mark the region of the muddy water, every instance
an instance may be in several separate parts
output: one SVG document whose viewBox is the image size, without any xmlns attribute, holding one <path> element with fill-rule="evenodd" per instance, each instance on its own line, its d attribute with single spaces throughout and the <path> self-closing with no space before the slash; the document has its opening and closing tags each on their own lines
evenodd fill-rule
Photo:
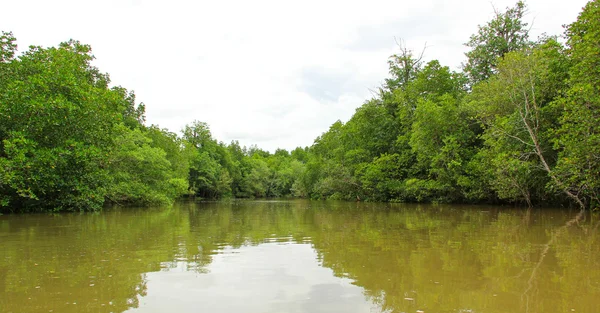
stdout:
<svg viewBox="0 0 600 313">
<path fill-rule="evenodd" d="M 181 203 L 172 208 L 134 209 L 113 209 L 94 214 L 22 215 L 0 215 L 0 312 L 341 312 L 600 312 L 600 220 L 595 215 L 586 215 L 577 223 L 562 227 L 578 213 L 566 210 L 527 210 L 501 207 L 403 205 L 297 201 L 246 201 L 207 203 Z"/>
</svg>

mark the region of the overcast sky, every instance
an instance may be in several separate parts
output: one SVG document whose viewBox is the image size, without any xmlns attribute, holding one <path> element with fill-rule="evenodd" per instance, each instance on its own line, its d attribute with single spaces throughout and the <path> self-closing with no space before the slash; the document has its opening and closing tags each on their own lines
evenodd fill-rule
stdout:
<svg viewBox="0 0 600 313">
<path fill-rule="evenodd" d="M 403 39 L 409 48 L 419 51 L 426 45 L 425 60 L 439 59 L 442 64 L 457 70 L 464 59 L 464 41 L 493 16 L 493 7 L 504 10 L 507 6 L 513 6 L 516 0 L 470 0 L 460 1 L 427 0 L 409 1 L 395 0 L 343 1 L 331 0 L 274 1 L 252 0 L 197 1 L 178 0 L 162 1 L 137 0 L 103 1 L 64 0 L 6 0 L 1 6 L 4 13 L 0 19 L 0 30 L 14 32 L 21 51 L 30 45 L 53 46 L 72 38 L 91 45 L 96 58 L 95 65 L 111 75 L 112 83 L 135 91 L 138 101 L 146 104 L 147 122 L 178 133 L 185 124 L 197 120 L 209 123 L 214 137 L 221 141 L 239 140 L 241 145 L 255 145 L 273 152 L 277 147 L 292 149 L 298 146 L 308 146 L 336 120 L 347 121 L 358 107 L 371 96 L 370 90 L 380 85 L 387 76 L 387 57 L 398 51 L 394 38 Z M 531 33 L 535 39 L 540 33 L 563 34 L 562 25 L 572 23 L 587 1 L 581 0 L 529 0 L 526 20 L 533 23 Z"/>
</svg>

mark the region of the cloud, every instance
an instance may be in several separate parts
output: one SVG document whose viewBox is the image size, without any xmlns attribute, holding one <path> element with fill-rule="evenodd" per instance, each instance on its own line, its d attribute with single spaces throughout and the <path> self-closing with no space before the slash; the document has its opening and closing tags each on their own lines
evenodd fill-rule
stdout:
<svg viewBox="0 0 600 313">
<path fill-rule="evenodd" d="M 311 98 L 326 104 L 337 100 L 342 94 L 355 92 L 357 88 L 356 84 L 352 80 L 352 70 L 347 70 L 343 72 L 338 70 L 329 70 L 319 67 L 309 67 L 302 70 L 300 74 L 301 83 L 298 89 L 299 91 L 307 93 Z"/>
</svg>

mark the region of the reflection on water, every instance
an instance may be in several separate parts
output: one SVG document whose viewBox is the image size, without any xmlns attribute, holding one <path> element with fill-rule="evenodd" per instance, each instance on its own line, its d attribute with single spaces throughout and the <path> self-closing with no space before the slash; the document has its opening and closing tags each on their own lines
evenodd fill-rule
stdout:
<svg viewBox="0 0 600 313">
<path fill-rule="evenodd" d="M 255 246 L 245 246 L 238 249 L 228 247 L 214 256 L 212 262 L 205 273 L 201 274 L 189 271 L 184 262 L 179 263 L 176 267 L 159 272 L 150 273 L 146 276 L 148 289 L 148 294 L 140 300 L 140 307 L 130 312 L 198 312 L 199 307 L 206 312 L 338 312 L 371 312 L 371 308 L 377 309 L 365 301 L 361 288 L 353 285 L 351 280 L 335 277 L 330 269 L 319 266 L 315 252 L 309 244 L 286 244 L 266 243 Z"/>
<path fill-rule="evenodd" d="M 546 210 L 531 211 L 493 207 L 428 206 L 296 201 L 240 201 L 228 203 L 183 203 L 171 209 L 120 209 L 97 214 L 76 214 L 0 216 L 0 312 L 368 312 L 597 312 L 600 305 L 600 252 L 598 219 L 592 215 L 560 232 L 548 250 L 546 245 L 555 231 L 573 217 L 577 212 Z M 547 255 L 539 262 L 544 250 Z"/>
</svg>

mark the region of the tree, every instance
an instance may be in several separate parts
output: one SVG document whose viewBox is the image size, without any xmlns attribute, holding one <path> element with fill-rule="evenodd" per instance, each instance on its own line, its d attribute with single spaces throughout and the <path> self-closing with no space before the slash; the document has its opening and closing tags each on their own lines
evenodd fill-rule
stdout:
<svg viewBox="0 0 600 313">
<path fill-rule="evenodd" d="M 558 101 L 558 105 L 562 108 L 564 113 L 560 121 L 561 125 L 554 143 L 556 148 L 561 150 L 557 167 L 556 174 L 565 184 L 559 188 L 568 189 L 574 196 L 582 198 L 586 201 L 588 206 L 596 207 L 600 206 L 600 60 L 598 49 L 600 42 L 600 1 L 594 0 L 587 4 L 576 21 L 567 27 L 566 32 L 569 47 L 568 54 L 573 64 L 570 70 L 569 89 L 566 95 Z"/>
<path fill-rule="evenodd" d="M 182 131 L 184 140 L 196 148 L 199 149 L 213 141 L 212 135 L 209 127 L 207 123 L 198 121 L 193 121 L 190 125 L 186 125 Z"/>
<path fill-rule="evenodd" d="M 95 210 L 101 208 L 108 183 L 107 157 L 113 144 L 115 126 L 123 122 L 129 102 L 120 90 L 108 88 L 109 78 L 90 64 L 93 59 L 90 46 L 72 40 L 50 48 L 32 47 L 18 58 L 14 58 L 15 39 L 3 33 L 2 46 L 3 60 L 0 64 L 4 79 L 0 80 L 0 174 L 0 205 L 6 209 L 23 211 L 36 210 Z"/>
<path fill-rule="evenodd" d="M 411 109 L 414 103 L 410 97 L 411 93 L 406 91 L 409 85 L 416 77 L 423 65 L 422 61 L 425 49 L 424 48 L 419 56 L 415 56 L 412 50 L 408 49 L 402 42 L 398 44 L 400 53 L 389 56 L 388 63 L 390 78 L 386 78 L 383 86 L 379 90 L 379 97 L 373 100 L 387 109 L 389 114 L 394 118 Z"/>
<path fill-rule="evenodd" d="M 10 76 L 11 64 L 15 57 L 17 49 L 16 39 L 11 32 L 6 32 L 2 31 L 0 35 L 0 88 L 2 88 L 3 83 L 9 82 L 11 78 Z"/>
<path fill-rule="evenodd" d="M 496 190 L 501 197 L 513 197 L 518 194 L 530 205 L 532 193 L 543 195 L 549 180 L 562 192 L 583 208 L 582 200 L 571 191 L 562 179 L 555 173 L 553 160 L 556 154 L 553 150 L 548 135 L 556 124 L 554 111 L 551 103 L 559 94 L 561 82 L 566 75 L 564 56 L 561 45 L 554 40 L 549 40 L 535 48 L 506 54 L 499 64 L 497 74 L 475 88 L 473 93 L 479 118 L 486 127 L 483 137 L 493 160 L 490 165 L 495 165 L 494 180 Z"/>
<path fill-rule="evenodd" d="M 0 63 L 6 63 L 10 62 L 14 59 L 17 49 L 16 39 L 12 33 L 13 32 L 8 32 L 2 31 L 0 37 Z"/>
<path fill-rule="evenodd" d="M 443 189 L 443 195 L 434 196 L 438 201 L 448 202 L 462 200 L 461 189 L 468 187 L 472 178 L 466 176 L 466 166 L 474 154 L 474 149 L 475 136 L 469 127 L 470 118 L 459 106 L 459 100 L 446 93 L 436 101 L 428 100 L 422 100 L 419 104 L 416 111 L 410 139 L 411 146 L 420 166 L 426 174 L 423 178 L 437 181 L 436 189 Z"/>
<path fill-rule="evenodd" d="M 388 62 L 390 78 L 385 79 L 385 90 L 392 91 L 399 88 L 404 89 L 408 84 L 408 83 L 414 79 L 421 68 L 425 49 L 422 50 L 419 56 L 415 56 L 412 50 L 408 49 L 403 41 L 402 43 L 397 43 L 400 53 L 389 56 Z"/>
<path fill-rule="evenodd" d="M 171 132 L 166 129 L 161 129 L 156 125 L 151 125 L 153 126 L 143 128 L 143 132 L 144 136 L 150 139 L 149 146 L 160 149 L 164 151 L 166 159 L 170 162 L 171 170 L 177 178 L 187 179 L 189 172 L 189 165 L 191 157 L 193 153 L 189 146 L 186 146 L 183 139 L 179 137 L 175 133 Z"/>
<path fill-rule="evenodd" d="M 395 139 L 398 135 L 398 120 L 388 113 L 384 107 L 378 105 L 376 101 L 367 101 L 361 107 L 357 108 L 355 113 L 351 118 L 344 126 L 342 132 L 342 139 L 341 143 L 344 147 L 345 152 L 344 157 L 345 164 L 350 165 L 366 161 L 370 161 L 375 157 L 388 152 L 392 147 Z"/>
<path fill-rule="evenodd" d="M 503 58 L 505 54 L 527 47 L 530 43 L 528 38 L 529 34 L 528 24 L 522 20 L 527 11 L 526 4 L 522 1 L 518 1 L 515 6 L 511 8 L 507 8 L 504 13 L 494 9 L 494 18 L 483 26 L 479 26 L 478 32 L 470 37 L 470 39 L 465 45 L 472 49 L 466 53 L 467 61 L 463 66 L 465 71 L 469 77 L 472 85 L 490 78 L 497 70 L 499 59 Z"/>
<path fill-rule="evenodd" d="M 398 154 L 384 154 L 372 160 L 373 162 L 363 164 L 358 170 L 358 177 L 361 183 L 363 198 L 366 200 L 377 201 L 400 200 L 402 191 L 402 182 L 405 177 L 402 167 L 402 163 L 398 159 Z"/>
<path fill-rule="evenodd" d="M 178 177 L 177 168 L 169 162 L 167 153 L 163 149 L 152 146 L 153 141 L 149 138 L 139 129 L 130 130 L 122 124 L 117 126 L 119 135 L 115 139 L 115 147 L 108 162 L 111 183 L 108 188 L 107 197 L 110 201 L 119 204 L 125 203 L 147 205 L 161 205 L 170 204 L 179 196 L 185 193 L 188 186 L 186 177 Z"/>
</svg>

